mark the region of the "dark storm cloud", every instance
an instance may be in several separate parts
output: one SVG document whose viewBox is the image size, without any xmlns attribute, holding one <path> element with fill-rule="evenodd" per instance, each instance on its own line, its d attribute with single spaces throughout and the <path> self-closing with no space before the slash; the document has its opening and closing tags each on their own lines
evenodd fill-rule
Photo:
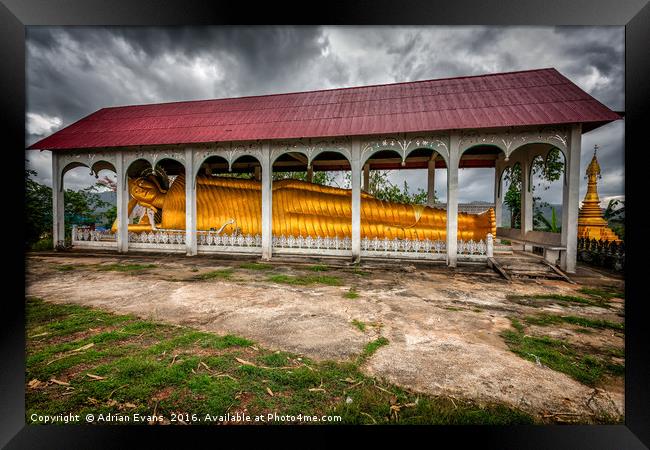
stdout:
<svg viewBox="0 0 650 450">
<path fill-rule="evenodd" d="M 277 28 L 270 27 L 235 28 L 28 28 L 28 52 L 29 110 L 62 117 L 65 125 L 101 107 L 114 105 L 166 101 L 190 100 L 209 97 L 253 95 L 303 88 L 300 77 L 295 76 L 320 58 L 330 59 L 329 70 L 321 70 L 313 80 L 314 88 L 320 83 L 327 84 L 330 77 L 336 85 L 346 81 L 344 67 L 332 57 L 324 57 L 322 53 L 328 42 L 321 29 L 310 27 Z M 173 75 L 181 67 L 190 67 L 201 63 L 215 65 L 224 75 L 216 82 L 204 81 L 200 89 L 187 77 Z"/>
<path fill-rule="evenodd" d="M 622 27 L 364 27 L 311 27 L 177 27 L 169 28 L 29 27 L 27 31 L 28 131 L 26 137 L 29 144 L 103 107 L 121 105 L 254 95 L 459 76 L 545 67 L 554 67 L 607 106 L 619 110 L 623 108 L 624 36 Z M 603 163 L 613 192 L 623 193 L 622 128 L 608 126 L 583 136 L 583 163 L 592 141 L 601 143 Z M 491 186 L 490 175 L 478 174 L 462 186 L 461 201 L 484 198 Z M 49 154 L 27 154 L 45 182 L 49 175 Z M 427 186 L 423 171 L 407 171 L 410 185 L 415 188 Z M 84 173 L 66 175 L 66 184 L 89 183 Z M 444 184 L 444 171 L 438 171 L 438 180 Z"/>
</svg>

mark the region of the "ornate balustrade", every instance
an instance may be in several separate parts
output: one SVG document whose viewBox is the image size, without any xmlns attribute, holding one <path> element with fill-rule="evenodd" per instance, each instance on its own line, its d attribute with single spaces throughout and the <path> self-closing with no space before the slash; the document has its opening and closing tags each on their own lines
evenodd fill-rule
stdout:
<svg viewBox="0 0 650 450">
<path fill-rule="evenodd" d="M 97 230 L 92 227 L 72 225 L 71 234 L 72 246 L 96 248 L 108 247 L 112 248 L 116 246 L 116 235 L 108 230 Z"/>
<path fill-rule="evenodd" d="M 423 259 L 446 259 L 446 242 L 441 240 L 428 240 L 390 239 L 386 238 L 382 239 L 363 237 L 361 241 L 361 256 L 368 257 L 406 258 Z M 277 254 L 304 254 L 346 256 L 350 255 L 352 245 L 350 237 L 321 237 L 285 236 L 273 236 L 273 252 Z M 458 240 L 458 254 L 461 259 L 484 259 L 492 255 L 493 247 L 493 240 L 490 234 L 486 240 L 470 241 Z"/>
<path fill-rule="evenodd" d="M 617 243 L 617 242 L 583 238 L 579 238 L 577 245 L 577 259 L 584 262 L 595 265 L 620 271 L 624 271 L 625 261 L 625 246 L 623 242 Z"/>
<path fill-rule="evenodd" d="M 233 233 L 234 234 L 220 234 L 210 231 L 197 231 L 197 248 L 199 252 L 204 253 L 222 252 L 235 253 L 261 253 L 262 240 L 261 235 L 257 234 L 253 236 L 249 234 L 245 235 Z"/>
<path fill-rule="evenodd" d="M 442 240 L 383 239 L 363 237 L 361 241 L 361 256 L 374 257 L 427 259 L 446 259 L 446 243 Z M 272 240 L 273 252 L 277 254 L 293 254 L 347 256 L 351 254 L 352 242 L 350 237 L 279 236 L 275 235 Z M 261 253 L 262 239 L 260 235 L 220 234 L 214 231 L 197 231 L 197 250 L 202 253 Z M 185 252 L 186 230 L 152 230 L 139 232 L 129 232 L 129 248 L 154 251 L 159 250 L 181 252 Z M 87 227 L 75 227 L 73 229 L 73 245 L 93 247 L 115 246 L 115 234 L 108 231 L 97 231 Z M 488 235 L 487 240 L 458 240 L 458 255 L 460 259 L 479 260 L 492 256 L 493 242 L 492 236 Z"/>
</svg>

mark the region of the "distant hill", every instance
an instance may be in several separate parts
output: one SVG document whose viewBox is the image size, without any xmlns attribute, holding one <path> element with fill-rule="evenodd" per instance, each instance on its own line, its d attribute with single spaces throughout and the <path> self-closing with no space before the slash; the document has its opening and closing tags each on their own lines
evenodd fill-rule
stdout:
<svg viewBox="0 0 650 450">
<path fill-rule="evenodd" d="M 114 207 L 117 203 L 116 192 L 110 191 L 99 192 L 98 194 L 101 200 L 107 202 Z M 110 208 L 99 208 L 98 207 L 97 212 L 103 212 Z"/>
<path fill-rule="evenodd" d="M 550 204 L 548 206 L 541 208 L 543 216 L 550 221 L 552 216 L 552 208 L 555 208 L 556 215 L 556 219 L 559 225 L 561 222 L 562 204 Z M 502 215 L 501 224 L 506 225 L 510 225 L 510 211 L 507 206 L 503 203 L 502 210 Z"/>
</svg>

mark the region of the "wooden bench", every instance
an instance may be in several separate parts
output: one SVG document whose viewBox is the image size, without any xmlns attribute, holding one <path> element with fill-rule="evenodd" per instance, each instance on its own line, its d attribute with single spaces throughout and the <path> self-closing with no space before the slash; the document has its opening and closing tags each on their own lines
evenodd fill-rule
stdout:
<svg viewBox="0 0 650 450">
<path fill-rule="evenodd" d="M 522 237 L 520 229 L 502 228 L 497 229 L 497 239 L 503 239 L 522 244 L 524 250 L 528 250 L 528 247 L 538 247 L 543 249 L 543 255 L 545 260 L 553 265 L 558 264 L 560 256 L 562 251 L 566 251 L 566 246 L 561 244 L 561 233 L 554 233 L 538 231 L 529 231 Z"/>
</svg>

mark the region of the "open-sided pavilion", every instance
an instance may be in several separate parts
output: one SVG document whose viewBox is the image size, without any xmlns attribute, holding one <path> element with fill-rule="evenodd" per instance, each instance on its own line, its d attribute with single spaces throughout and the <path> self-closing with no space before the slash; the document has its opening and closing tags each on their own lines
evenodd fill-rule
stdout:
<svg viewBox="0 0 650 450">
<path fill-rule="evenodd" d="M 505 169 L 519 163 L 522 169 L 521 230 L 497 229 L 497 238 L 516 238 L 530 245 L 553 243 L 553 249 L 560 249 L 560 267 L 570 273 L 575 272 L 579 199 L 581 135 L 620 117 L 553 68 L 370 86 L 260 96 L 103 108 L 28 147 L 52 152 L 53 188 L 53 239 L 56 247 L 64 242 L 64 174 L 71 169 L 84 165 L 95 173 L 108 168 L 117 174 L 117 234 L 106 239 L 75 230 L 72 244 L 112 248 L 125 253 L 131 248 L 181 251 L 189 255 L 213 251 L 258 253 L 265 259 L 284 253 L 349 255 L 356 261 L 365 256 L 438 257 L 454 267 L 465 256 L 488 256 L 488 245 L 458 241 L 458 168 L 495 167 L 494 203 L 498 222 L 502 203 L 501 180 Z M 159 166 L 169 175 L 185 174 L 185 180 L 195 180 L 198 173 L 249 172 L 261 181 L 262 236 L 216 237 L 197 228 L 196 182 L 186 182 L 186 226 L 182 233 L 153 232 L 140 237 L 128 232 L 128 178 Z M 361 235 L 361 192 L 371 170 L 427 168 L 429 203 L 433 202 L 435 169 L 447 170 L 446 243 L 371 242 Z M 318 242 L 299 236 L 274 236 L 272 226 L 273 171 L 306 171 L 309 179 L 314 171 L 351 171 L 351 239 L 329 238 Z M 557 148 L 565 158 L 561 235 L 533 231 L 532 168 L 534 158 L 545 155 Z"/>
</svg>

